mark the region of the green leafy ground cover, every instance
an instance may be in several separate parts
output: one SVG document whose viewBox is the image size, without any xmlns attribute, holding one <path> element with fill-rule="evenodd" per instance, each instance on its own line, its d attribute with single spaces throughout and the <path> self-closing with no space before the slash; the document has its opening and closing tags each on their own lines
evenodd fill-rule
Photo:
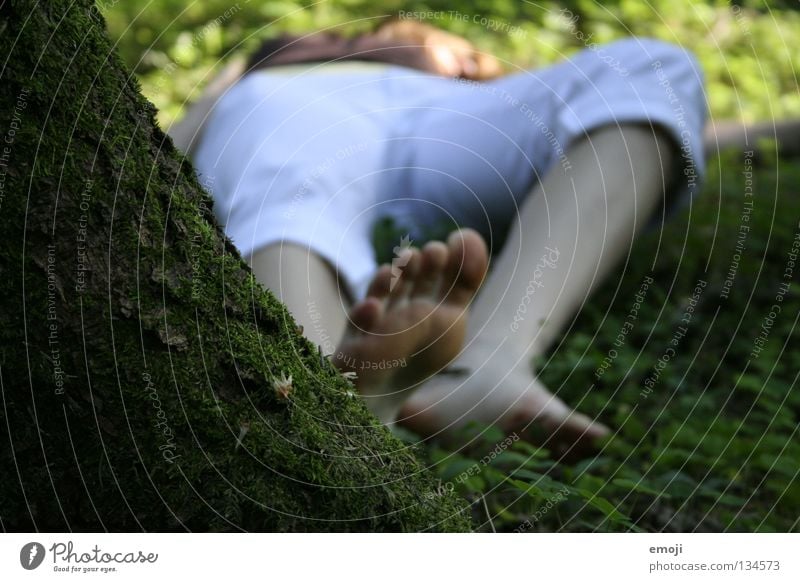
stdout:
<svg viewBox="0 0 800 582">
<path fill-rule="evenodd" d="M 619 277 L 610 279 L 597 293 L 555 350 L 538 364 L 543 382 L 568 402 L 595 413 L 617 431 L 596 457 L 576 463 L 560 463 L 519 441 L 468 477 L 461 479 L 465 464 L 481 459 L 503 439 L 493 431 L 483 432 L 483 445 L 466 455 L 432 450 L 429 455 L 441 479 L 475 500 L 475 516 L 481 528 L 582 531 L 659 530 L 674 531 L 799 531 L 800 499 L 800 393 L 797 388 L 800 369 L 799 298 L 797 289 L 800 243 L 800 167 L 785 164 L 779 173 L 768 163 L 753 172 L 754 203 L 745 244 L 728 297 L 722 295 L 735 258 L 744 199 L 741 160 L 727 159 L 712 167 L 704 192 L 692 208 L 661 231 L 642 238 Z M 653 281 L 640 301 L 636 295 L 650 277 Z M 693 298 L 700 281 L 706 283 L 698 299 Z M 795 282 L 786 287 L 790 271 Z M 631 330 L 620 341 L 621 329 Z M 692 308 L 689 325 L 683 322 Z"/>
</svg>

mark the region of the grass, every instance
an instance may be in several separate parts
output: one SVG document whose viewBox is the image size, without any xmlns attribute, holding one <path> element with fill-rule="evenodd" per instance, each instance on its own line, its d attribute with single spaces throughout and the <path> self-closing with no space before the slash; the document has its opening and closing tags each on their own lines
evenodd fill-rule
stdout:
<svg viewBox="0 0 800 582">
<path fill-rule="evenodd" d="M 472 427 L 472 446 L 457 453 L 428 445 L 423 451 L 444 488 L 454 488 L 473 501 L 476 528 L 486 531 L 800 531 L 800 393 L 797 389 L 800 355 L 797 330 L 800 217 L 800 168 L 796 161 L 774 159 L 765 155 L 750 164 L 730 156 L 710 160 L 704 190 L 691 206 L 659 231 L 648 234 L 634 247 L 624 266 L 594 295 L 552 353 L 535 364 L 542 381 L 567 402 L 603 420 L 617 431 L 596 457 L 577 463 L 562 462 L 521 440 L 511 443 L 494 427 Z M 721 2 L 640 2 L 622 0 L 601 5 L 582 0 L 558 5 L 509 2 L 400 2 L 329 1 L 304 9 L 299 2 L 249 2 L 216 26 L 210 26 L 231 5 L 214 0 L 201 4 L 168 0 L 155 12 L 140 1 L 118 4 L 106 10 L 112 35 L 119 38 L 123 57 L 138 70 L 145 94 L 160 107 L 162 123 L 175 118 L 218 61 L 265 35 L 344 23 L 348 30 L 364 29 L 367 19 L 399 10 L 440 9 L 470 15 L 480 14 L 521 26 L 526 35 L 509 35 L 449 14 L 435 22 L 473 39 L 478 45 L 522 66 L 547 64 L 581 47 L 575 33 L 557 16 L 562 5 L 578 16 L 579 29 L 600 42 L 633 33 L 679 42 L 695 52 L 705 68 L 712 116 L 763 120 L 800 114 L 795 67 L 800 55 L 786 40 L 800 34 L 800 15 L 794 10 L 748 2 L 732 8 Z"/>
<path fill-rule="evenodd" d="M 752 213 L 745 213 L 743 161 L 727 157 L 712 163 L 704 192 L 691 207 L 662 230 L 645 236 L 634 248 L 625 267 L 597 292 L 552 353 L 535 364 L 544 383 L 569 403 L 595 415 L 617 431 L 596 457 L 574 464 L 556 462 L 550 455 L 519 440 L 485 465 L 480 460 L 504 438 L 495 428 L 472 430 L 477 444 L 466 454 L 432 448 L 428 456 L 444 487 L 452 486 L 475 502 L 475 516 L 481 530 L 582 531 L 799 531 L 800 496 L 800 393 L 797 388 L 800 365 L 799 302 L 796 281 L 800 268 L 800 206 L 800 166 L 788 164 L 764 160 L 753 171 Z M 749 226 L 743 252 L 737 236 L 741 225 Z M 463 468 L 477 461 L 481 469 L 462 479 Z M 643 283 L 653 280 L 643 293 Z"/>
</svg>

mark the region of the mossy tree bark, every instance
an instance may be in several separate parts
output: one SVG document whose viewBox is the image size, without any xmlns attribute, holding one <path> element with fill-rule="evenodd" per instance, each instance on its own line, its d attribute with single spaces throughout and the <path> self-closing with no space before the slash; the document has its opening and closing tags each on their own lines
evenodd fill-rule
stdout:
<svg viewBox="0 0 800 582">
<path fill-rule="evenodd" d="M 439 492 L 411 449 L 391 436 L 352 395 L 349 383 L 300 336 L 284 306 L 261 287 L 212 218 L 210 203 L 190 167 L 155 124 L 154 112 L 112 50 L 99 13 L 89 1 L 6 1 L 0 9 L 0 41 L 3 49 L 0 162 L 0 302 L 1 426 L 6 438 L 0 453 L 0 526 L 5 530 L 463 530 L 470 526 L 463 501 Z M 272 390 L 271 380 L 284 374 L 293 378 L 293 390 L 286 400 Z"/>
</svg>

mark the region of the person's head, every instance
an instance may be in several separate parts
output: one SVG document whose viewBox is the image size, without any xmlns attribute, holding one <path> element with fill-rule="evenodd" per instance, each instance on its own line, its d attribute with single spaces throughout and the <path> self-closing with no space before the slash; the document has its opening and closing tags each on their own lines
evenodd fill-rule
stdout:
<svg viewBox="0 0 800 582">
<path fill-rule="evenodd" d="M 479 51 L 466 39 L 417 21 L 407 20 L 392 20 L 380 26 L 375 32 L 347 38 L 335 32 L 316 32 L 300 36 L 286 35 L 264 41 L 256 52 L 252 54 L 247 69 L 252 70 L 264 67 L 303 62 L 342 60 L 362 60 L 384 62 L 415 68 L 450 77 L 461 77 L 474 80 L 488 80 L 502 75 L 503 71 L 497 59 Z"/>
<path fill-rule="evenodd" d="M 463 38 L 430 25 L 414 20 L 392 20 L 379 27 L 375 34 L 378 39 L 393 43 L 406 43 L 424 48 L 436 68 L 436 72 L 445 76 L 460 77 L 476 80 L 486 80 L 502 75 L 503 71 L 498 60 L 492 56 L 478 51 L 470 42 Z"/>
</svg>

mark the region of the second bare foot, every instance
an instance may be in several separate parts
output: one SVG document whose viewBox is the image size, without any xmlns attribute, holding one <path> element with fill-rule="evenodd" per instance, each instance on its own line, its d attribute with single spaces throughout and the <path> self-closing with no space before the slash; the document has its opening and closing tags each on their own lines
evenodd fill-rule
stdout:
<svg viewBox="0 0 800 582">
<path fill-rule="evenodd" d="M 423 437 L 448 437 L 473 420 L 485 425 L 497 425 L 509 433 L 515 432 L 560 454 L 578 457 L 590 452 L 598 440 L 611 433 L 607 427 L 570 408 L 560 399 L 549 391 L 533 374 L 527 358 L 511 358 L 501 349 L 492 354 L 465 351 L 453 364 L 453 369 L 462 369 L 464 373 L 453 375 L 438 375 L 432 378 L 404 404 L 397 421 Z"/>
</svg>

